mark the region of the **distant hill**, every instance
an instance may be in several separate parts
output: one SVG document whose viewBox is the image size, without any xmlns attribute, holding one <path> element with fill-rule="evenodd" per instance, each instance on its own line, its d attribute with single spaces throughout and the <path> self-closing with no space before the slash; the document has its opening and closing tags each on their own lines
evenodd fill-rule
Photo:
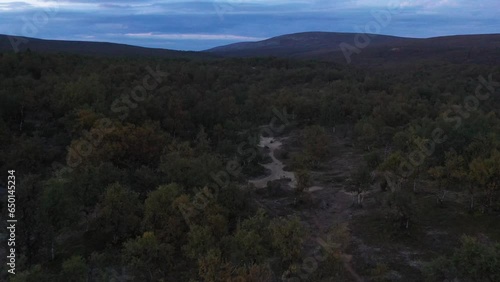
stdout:
<svg viewBox="0 0 500 282">
<path fill-rule="evenodd" d="M 424 39 L 408 38 L 380 35 L 369 35 L 370 43 L 364 48 L 358 48 L 355 44 L 356 33 L 310 32 L 284 35 L 257 42 L 242 42 L 214 48 L 205 51 L 221 56 L 232 57 L 255 57 L 270 56 L 306 59 L 316 59 L 343 62 L 347 62 L 341 47 L 342 42 L 345 49 L 348 45 L 358 49 L 351 56 L 352 62 L 358 64 L 367 64 L 371 65 L 399 63 L 408 63 L 425 60 L 439 61 L 441 60 L 459 63 L 477 63 L 500 64 L 500 34 L 447 36 Z"/>
<path fill-rule="evenodd" d="M 182 51 L 154 48 L 148 48 L 115 43 L 74 41 L 49 40 L 21 37 L 16 37 L 28 41 L 20 45 L 20 50 L 24 51 L 28 49 L 35 52 L 48 53 L 64 53 L 99 56 L 121 56 L 125 57 L 136 56 L 179 58 L 248 57 L 274 57 L 331 61 L 342 63 L 346 63 L 345 53 L 341 48 L 341 43 L 346 49 L 350 46 L 352 53 L 350 57 L 354 65 L 387 66 L 405 64 L 410 64 L 423 61 L 438 62 L 442 61 L 458 63 L 500 64 L 500 34 L 447 36 L 424 39 L 409 38 L 381 35 L 367 35 L 370 39 L 370 43 L 364 48 L 354 43 L 357 34 L 351 33 L 317 32 L 307 32 L 279 36 L 256 42 L 242 42 L 213 48 L 202 52 Z M 11 52 L 13 49 L 7 35 L 0 35 L 0 52 Z"/>
<path fill-rule="evenodd" d="M 315 54 L 326 53 L 334 51 L 340 51 L 340 44 L 344 42 L 354 45 L 354 40 L 355 34 L 351 33 L 315 32 L 306 32 L 279 36 L 256 42 L 242 42 L 213 48 L 205 51 L 226 56 L 250 57 L 259 56 L 275 56 L 298 57 L 308 57 Z M 406 38 L 380 35 L 373 38 L 371 43 L 376 45 L 412 40 L 411 38 Z"/>
<path fill-rule="evenodd" d="M 164 57 L 173 58 L 200 58 L 211 57 L 212 55 L 202 52 L 182 51 L 154 48 L 148 48 L 122 44 L 102 42 L 73 41 L 53 40 L 48 40 L 16 36 L 16 40 L 27 40 L 26 43 L 19 44 L 19 51 L 25 51 L 28 49 L 35 52 L 46 53 L 63 53 L 98 56 L 110 56 L 114 57 L 125 56 L 125 57 L 132 56 Z M 13 48 L 8 35 L 0 35 L 0 52 L 12 52 Z"/>
</svg>

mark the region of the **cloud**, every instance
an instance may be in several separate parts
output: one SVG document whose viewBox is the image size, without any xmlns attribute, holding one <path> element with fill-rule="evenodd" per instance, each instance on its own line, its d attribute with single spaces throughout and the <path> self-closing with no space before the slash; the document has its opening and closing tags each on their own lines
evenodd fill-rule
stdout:
<svg viewBox="0 0 500 282">
<path fill-rule="evenodd" d="M 50 0 L 46 1 L 40 0 L 35 0 L 11 1 L 0 0 L 0 5 L 9 5 L 12 9 L 9 11 L 14 12 L 34 10 L 57 10 L 61 9 L 86 11 L 97 8 L 96 4 L 81 2 L 77 3 L 73 2 L 59 1 Z"/>
<path fill-rule="evenodd" d="M 448 7 L 457 7 L 458 5 L 457 1 L 453 0 L 411 0 L 409 1 L 401 1 L 400 5 L 402 8 L 409 7 L 419 7 L 429 9 L 427 8 Z"/>
<path fill-rule="evenodd" d="M 373 19 L 372 12 L 387 8 L 390 4 L 397 3 L 402 8 L 400 13 L 393 15 L 390 24 L 380 31 L 384 34 L 401 36 L 424 37 L 464 33 L 499 33 L 500 21 L 497 14 L 500 9 L 500 1 L 496 0 L 337 0 L 196 0 L 189 1 L 173 0 L 34 0 L 17 1 L 0 0 L 0 33 L 54 39 L 109 41 L 151 47 L 159 47 L 189 50 L 200 50 L 224 44 L 241 41 L 253 41 L 289 33 L 311 31 L 357 32 L 356 27 L 363 27 Z M 33 23 L 41 13 L 48 10 L 58 12 L 49 14 L 48 21 L 38 24 L 34 23 L 36 33 L 26 34 L 27 26 Z"/>
</svg>

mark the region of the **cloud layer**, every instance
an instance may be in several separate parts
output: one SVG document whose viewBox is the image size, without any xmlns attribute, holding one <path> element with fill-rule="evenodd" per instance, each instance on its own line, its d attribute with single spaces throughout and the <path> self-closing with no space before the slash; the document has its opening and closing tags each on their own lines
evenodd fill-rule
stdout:
<svg viewBox="0 0 500 282">
<path fill-rule="evenodd" d="M 143 1 L 131 0 L 114 1 L 82 0 L 38 0 L 12 1 L 0 0 L 0 33 L 51 39 L 84 40 L 117 42 L 152 47 L 186 50 L 201 50 L 220 45 L 241 41 L 254 41 L 282 34 L 307 31 L 326 31 L 355 32 L 373 20 L 373 12 L 386 10 L 393 6 L 398 8 L 387 26 L 383 27 L 380 33 L 393 35 L 413 37 L 427 37 L 457 34 L 492 33 L 500 33 L 500 20 L 496 14 L 500 9 L 500 1 L 496 0 L 352 0 L 219 0 L 183 1 L 175 0 L 165 1 L 147 0 Z"/>
</svg>

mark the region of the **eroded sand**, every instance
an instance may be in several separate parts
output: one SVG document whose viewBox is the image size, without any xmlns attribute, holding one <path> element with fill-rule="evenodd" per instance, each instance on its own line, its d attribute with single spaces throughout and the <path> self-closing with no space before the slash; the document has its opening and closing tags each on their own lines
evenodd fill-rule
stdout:
<svg viewBox="0 0 500 282">
<path fill-rule="evenodd" d="M 276 138 L 270 137 L 265 137 L 261 136 L 259 146 L 263 148 L 267 146 L 269 149 L 269 155 L 272 159 L 272 162 L 267 164 L 260 164 L 264 167 L 270 170 L 271 174 L 265 178 L 261 178 L 253 180 L 249 180 L 249 182 L 254 184 L 256 188 L 264 188 L 267 186 L 267 182 L 280 179 L 289 179 L 290 183 L 289 184 L 291 188 L 295 188 L 297 183 L 294 173 L 288 171 L 284 171 L 284 164 L 274 156 L 274 152 L 282 146 L 282 142 Z"/>
</svg>

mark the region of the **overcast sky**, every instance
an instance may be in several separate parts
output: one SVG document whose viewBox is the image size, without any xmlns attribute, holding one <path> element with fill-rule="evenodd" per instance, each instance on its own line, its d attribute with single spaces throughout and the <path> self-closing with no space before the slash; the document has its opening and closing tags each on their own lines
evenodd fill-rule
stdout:
<svg viewBox="0 0 500 282">
<path fill-rule="evenodd" d="M 428 37 L 459 34 L 500 33 L 500 0 L 328 0 L 232 0 L 194 1 L 116 0 L 64 0 L 58 1 L 46 0 L 8 1 L 0 0 L 0 33 L 48 39 L 56 39 L 117 42 L 143 46 L 183 50 L 200 50 L 240 41 L 253 41 L 290 33 L 310 31 L 357 32 L 364 31 L 367 24 L 375 20 L 375 15 L 387 14 L 391 10 L 390 21 L 382 26 L 379 33 L 384 34 L 411 37 Z"/>
</svg>

